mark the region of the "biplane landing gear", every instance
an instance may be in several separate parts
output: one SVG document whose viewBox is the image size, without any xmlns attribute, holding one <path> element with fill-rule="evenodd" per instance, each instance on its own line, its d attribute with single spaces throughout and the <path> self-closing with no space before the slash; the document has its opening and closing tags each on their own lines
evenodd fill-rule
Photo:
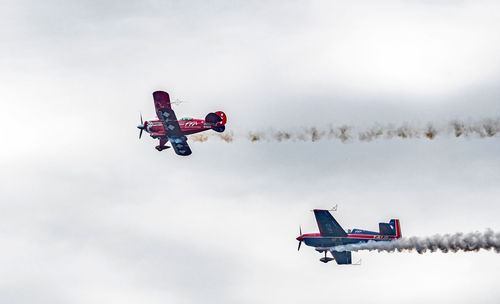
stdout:
<svg viewBox="0 0 500 304">
<path fill-rule="evenodd" d="M 324 263 L 328 263 L 330 261 L 334 260 L 333 258 L 327 257 L 327 252 L 325 249 L 324 254 L 325 252 L 325 257 L 321 258 L 320 261 Z"/>
<path fill-rule="evenodd" d="M 161 152 L 163 150 L 170 148 L 169 146 L 157 146 L 154 148 Z"/>
<path fill-rule="evenodd" d="M 161 152 L 163 150 L 170 148 L 169 146 L 166 146 L 166 144 L 168 141 L 168 140 L 164 138 L 160 138 L 159 143 L 159 145 L 155 147 L 157 150 Z"/>
</svg>

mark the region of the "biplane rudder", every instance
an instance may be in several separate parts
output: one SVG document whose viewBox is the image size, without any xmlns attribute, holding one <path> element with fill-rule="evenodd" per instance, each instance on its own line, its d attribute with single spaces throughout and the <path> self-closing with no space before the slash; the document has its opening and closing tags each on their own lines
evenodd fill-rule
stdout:
<svg viewBox="0 0 500 304">
<path fill-rule="evenodd" d="M 216 114 L 222 119 L 221 124 L 221 125 L 225 125 L 227 121 L 227 118 L 225 113 L 221 111 L 218 111 L 214 113 Z"/>
</svg>

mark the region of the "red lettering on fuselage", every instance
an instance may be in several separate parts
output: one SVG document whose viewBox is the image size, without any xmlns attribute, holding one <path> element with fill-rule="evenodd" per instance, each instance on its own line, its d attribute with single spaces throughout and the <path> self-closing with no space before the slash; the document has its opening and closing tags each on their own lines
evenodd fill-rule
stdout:
<svg viewBox="0 0 500 304">
<path fill-rule="evenodd" d="M 192 119 L 190 120 L 180 120 L 178 121 L 180 128 L 184 135 L 188 135 L 193 134 L 207 130 L 212 129 L 215 125 L 206 123 L 203 119 Z M 152 137 L 156 137 L 165 136 L 166 134 L 163 124 L 160 120 L 153 120 L 149 121 L 146 121 L 145 125 L 146 125 L 145 131 L 149 133 Z M 220 126 L 224 124 L 219 122 L 215 126 Z"/>
</svg>

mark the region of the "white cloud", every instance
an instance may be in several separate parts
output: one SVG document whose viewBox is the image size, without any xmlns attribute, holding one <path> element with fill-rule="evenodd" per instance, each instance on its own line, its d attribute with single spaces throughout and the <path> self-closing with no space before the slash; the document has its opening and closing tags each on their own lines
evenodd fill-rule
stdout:
<svg viewBox="0 0 500 304">
<path fill-rule="evenodd" d="M 215 142 L 192 143 L 193 156 L 181 159 L 168 150 L 158 154 L 150 137 L 137 138 L 138 111 L 147 119 L 155 117 L 150 93 L 158 88 L 168 90 L 174 98 L 188 100 L 175 108 L 178 114 L 202 117 L 211 110 L 224 110 L 229 118 L 228 129 L 238 130 L 334 123 L 358 124 L 445 121 L 458 117 L 477 119 L 500 115 L 496 79 L 499 74 L 497 3 L 461 2 L 440 3 L 388 1 L 245 4 L 230 2 L 124 2 L 114 5 L 90 2 L 8 2 L 2 16 L 1 38 L 6 47 L 1 48 L 0 124 L 5 132 L 1 151 L 0 236 L 4 249 L 0 254 L 0 285 L 7 286 L 0 294 L 0 302 L 161 302 L 310 302 L 314 301 L 381 302 L 422 290 L 408 301 L 496 302 L 497 254 L 490 253 L 445 255 L 389 254 L 359 253 L 365 262 L 361 268 L 319 264 L 317 252 L 304 246 L 296 253 L 298 225 L 310 232 L 317 231 L 310 209 L 340 203 L 339 220 L 344 226 L 375 229 L 378 222 L 399 216 L 405 236 L 496 228 L 499 170 L 497 137 L 482 139 L 401 140 L 343 144 L 338 142 L 265 144 Z M 389 294 L 380 292 L 389 284 L 396 286 Z M 369 292 L 358 295 L 359 287 Z"/>
</svg>

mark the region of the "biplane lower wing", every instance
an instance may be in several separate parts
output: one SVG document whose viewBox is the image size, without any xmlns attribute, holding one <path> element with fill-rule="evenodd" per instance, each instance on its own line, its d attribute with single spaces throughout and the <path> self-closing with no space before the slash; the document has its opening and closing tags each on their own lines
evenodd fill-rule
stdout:
<svg viewBox="0 0 500 304">
<path fill-rule="evenodd" d="M 183 135 L 179 124 L 174 111 L 169 108 L 159 108 L 157 110 L 158 118 L 161 120 L 165 130 L 166 136 L 171 143 L 174 150 L 178 155 L 186 156 L 192 153 L 190 148 L 187 142 L 187 137 Z"/>
<path fill-rule="evenodd" d="M 183 136 L 179 137 L 168 137 L 174 150 L 176 154 L 183 156 L 186 156 L 191 154 L 192 152 L 188 144 L 187 145 L 187 140 L 186 136 Z"/>
</svg>

